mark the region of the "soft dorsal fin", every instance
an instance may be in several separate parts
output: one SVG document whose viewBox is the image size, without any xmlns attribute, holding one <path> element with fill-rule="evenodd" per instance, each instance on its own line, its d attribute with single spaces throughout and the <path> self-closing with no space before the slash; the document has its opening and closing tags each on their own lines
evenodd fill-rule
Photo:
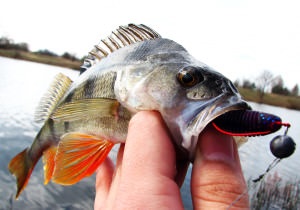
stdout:
<svg viewBox="0 0 300 210">
<path fill-rule="evenodd" d="M 72 83 L 71 79 L 65 75 L 61 73 L 59 73 L 54 79 L 50 86 L 48 90 L 42 98 L 38 107 L 37 108 L 35 115 L 35 121 L 38 122 L 42 122 L 49 118 L 49 117 L 59 101 L 63 97 L 65 93 L 69 88 Z"/>
<path fill-rule="evenodd" d="M 150 40 L 162 37 L 156 32 L 152 29 L 142 24 L 138 25 L 133 24 L 129 24 L 126 26 L 121 26 L 109 36 L 106 39 L 102 39 L 99 44 L 94 46 L 94 48 L 90 51 L 88 55 L 85 59 L 80 71 L 82 73 L 105 57 L 109 54 L 123 47 L 139 42 L 146 40 Z"/>
</svg>

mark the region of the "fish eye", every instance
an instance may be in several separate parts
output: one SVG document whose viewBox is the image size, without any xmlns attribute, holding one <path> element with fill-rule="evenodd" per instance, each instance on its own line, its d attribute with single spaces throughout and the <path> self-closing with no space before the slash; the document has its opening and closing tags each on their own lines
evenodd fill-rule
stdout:
<svg viewBox="0 0 300 210">
<path fill-rule="evenodd" d="M 176 76 L 178 81 L 181 82 L 179 83 L 185 87 L 191 87 L 195 85 L 204 80 L 204 78 L 202 74 L 200 72 L 198 68 L 190 66 L 186 67 L 185 67 L 178 72 Z"/>
</svg>

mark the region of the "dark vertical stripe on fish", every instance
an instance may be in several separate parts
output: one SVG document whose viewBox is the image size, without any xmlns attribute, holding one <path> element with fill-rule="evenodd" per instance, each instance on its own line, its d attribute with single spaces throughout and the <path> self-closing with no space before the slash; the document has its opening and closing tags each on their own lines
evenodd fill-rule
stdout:
<svg viewBox="0 0 300 210">
<path fill-rule="evenodd" d="M 85 98 L 89 98 L 93 96 L 93 94 L 97 80 L 98 78 L 96 77 L 92 77 L 94 78 L 89 78 L 86 83 L 84 87 L 83 93 Z"/>
<path fill-rule="evenodd" d="M 69 132 L 70 122 L 66 121 L 65 123 L 64 121 L 64 129 L 65 133 Z"/>
<path fill-rule="evenodd" d="M 66 98 L 65 101 L 66 102 L 70 102 L 72 99 L 74 94 L 74 90 L 73 92 L 69 93 Z"/>
<path fill-rule="evenodd" d="M 50 118 L 49 117 L 48 124 L 51 136 L 53 140 L 56 140 L 57 136 L 56 138 L 56 135 L 54 124 L 54 121 Z"/>
</svg>

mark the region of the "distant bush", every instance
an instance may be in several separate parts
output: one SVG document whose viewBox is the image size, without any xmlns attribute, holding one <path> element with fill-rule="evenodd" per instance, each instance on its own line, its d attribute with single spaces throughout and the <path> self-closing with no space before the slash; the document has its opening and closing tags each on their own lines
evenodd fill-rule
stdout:
<svg viewBox="0 0 300 210">
<path fill-rule="evenodd" d="M 0 49 L 12 49 L 28 52 L 29 50 L 28 44 L 26 43 L 13 43 L 15 42 L 11 39 L 6 38 L 8 37 L 1 37 L 0 40 Z"/>
<path fill-rule="evenodd" d="M 55 53 L 49 50 L 45 49 L 41 50 L 39 50 L 33 53 L 36 53 L 34 54 L 45 55 L 54 57 L 58 57 L 59 56 Z"/>
<path fill-rule="evenodd" d="M 276 94 L 285 95 L 290 95 L 290 91 L 284 86 L 284 82 L 281 76 L 279 76 L 278 75 L 277 80 L 272 87 L 271 92 Z"/>
<path fill-rule="evenodd" d="M 247 80 L 247 79 L 243 81 L 242 86 L 244 88 L 254 90 L 256 87 L 255 83 L 250 81 L 251 80 Z"/>
<path fill-rule="evenodd" d="M 60 57 L 62 57 L 69 60 L 74 61 L 79 61 L 79 59 L 74 55 L 67 52 L 66 52 Z"/>
</svg>

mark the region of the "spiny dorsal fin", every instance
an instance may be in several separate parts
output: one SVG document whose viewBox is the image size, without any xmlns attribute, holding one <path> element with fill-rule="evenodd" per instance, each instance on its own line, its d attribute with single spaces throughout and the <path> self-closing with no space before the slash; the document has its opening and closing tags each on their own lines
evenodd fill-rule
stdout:
<svg viewBox="0 0 300 210">
<path fill-rule="evenodd" d="M 50 86 L 48 90 L 42 98 L 38 107 L 35 114 L 35 121 L 38 122 L 42 122 L 49 118 L 49 117 L 59 101 L 64 95 L 65 93 L 69 88 L 72 83 L 71 79 L 65 75 L 61 73 L 59 73 L 54 79 Z"/>
<path fill-rule="evenodd" d="M 80 71 L 82 73 L 105 57 L 109 54 L 123 47 L 139 42 L 146 40 L 150 40 L 162 37 L 156 32 L 152 29 L 142 24 L 138 25 L 133 24 L 129 24 L 126 26 L 121 26 L 109 36 L 105 39 L 101 40 L 99 44 L 94 46 L 94 48 L 90 51 L 88 55 L 85 59 Z"/>
</svg>

